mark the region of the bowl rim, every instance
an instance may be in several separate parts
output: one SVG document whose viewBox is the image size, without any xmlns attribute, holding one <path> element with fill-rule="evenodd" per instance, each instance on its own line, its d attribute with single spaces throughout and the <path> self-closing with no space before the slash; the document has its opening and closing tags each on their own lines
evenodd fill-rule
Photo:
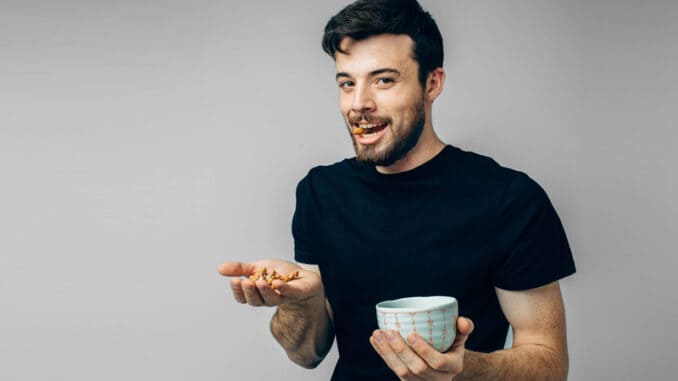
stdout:
<svg viewBox="0 0 678 381">
<path fill-rule="evenodd" d="M 380 311 L 389 312 L 410 312 L 436 310 L 448 306 L 452 306 L 458 303 L 456 298 L 442 295 L 435 295 L 431 296 L 421 296 L 407 297 L 396 299 L 382 301 L 376 304 L 376 309 Z M 431 303 L 425 307 L 389 307 L 388 304 L 406 302 L 409 301 L 425 301 Z"/>
</svg>

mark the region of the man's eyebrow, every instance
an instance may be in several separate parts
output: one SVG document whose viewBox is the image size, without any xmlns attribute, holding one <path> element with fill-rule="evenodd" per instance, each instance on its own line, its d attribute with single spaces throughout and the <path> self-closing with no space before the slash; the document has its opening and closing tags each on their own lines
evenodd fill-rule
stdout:
<svg viewBox="0 0 678 381">
<path fill-rule="evenodd" d="M 386 73 L 389 73 L 398 75 L 402 74 L 397 69 L 389 68 L 382 68 L 370 72 L 369 75 L 370 77 Z M 340 72 L 336 74 L 336 79 L 343 78 L 350 78 L 351 76 L 349 73 L 345 72 Z"/>
<path fill-rule="evenodd" d="M 397 69 L 389 68 L 384 68 L 380 69 L 370 72 L 370 76 L 375 76 L 380 74 L 389 73 L 393 74 L 400 75 L 400 73 Z"/>
</svg>

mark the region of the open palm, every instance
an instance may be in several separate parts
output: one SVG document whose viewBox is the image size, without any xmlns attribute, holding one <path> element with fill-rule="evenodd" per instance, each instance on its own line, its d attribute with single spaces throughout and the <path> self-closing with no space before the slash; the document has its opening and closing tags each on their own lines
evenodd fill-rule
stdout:
<svg viewBox="0 0 678 381">
<path fill-rule="evenodd" d="M 231 286 L 234 297 L 238 302 L 255 306 L 274 306 L 286 303 L 298 302 L 317 297 L 324 297 L 322 284 L 320 276 L 315 272 L 306 270 L 296 264 L 287 261 L 274 259 L 267 259 L 249 263 L 233 262 L 224 263 L 219 266 L 219 274 L 231 277 Z M 281 280 L 274 280 L 270 286 L 265 280 L 252 281 L 247 277 L 265 268 L 270 274 L 274 271 L 280 274 L 288 274 L 298 271 L 299 277 L 286 283 Z"/>
</svg>

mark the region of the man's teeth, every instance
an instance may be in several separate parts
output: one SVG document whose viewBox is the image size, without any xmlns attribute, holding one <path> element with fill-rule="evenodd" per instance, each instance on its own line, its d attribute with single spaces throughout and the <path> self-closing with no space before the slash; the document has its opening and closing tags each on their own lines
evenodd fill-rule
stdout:
<svg viewBox="0 0 678 381">
<path fill-rule="evenodd" d="M 385 125 L 385 123 L 382 123 L 378 124 L 359 124 L 357 125 L 360 129 L 361 128 L 368 130 L 372 128 L 373 128 Z"/>
</svg>

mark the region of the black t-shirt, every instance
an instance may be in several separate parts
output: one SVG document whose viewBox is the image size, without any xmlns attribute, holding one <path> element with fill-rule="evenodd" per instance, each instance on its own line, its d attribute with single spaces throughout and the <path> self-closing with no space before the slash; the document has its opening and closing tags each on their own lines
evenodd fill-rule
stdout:
<svg viewBox="0 0 678 381">
<path fill-rule="evenodd" d="M 295 247 L 295 259 L 299 262 L 319 265 L 327 299 L 332 306 L 339 358 L 332 380 L 398 380 L 367 341 L 377 325 L 375 304 L 383 300 L 413 296 L 446 295 L 458 298 L 460 315 L 473 319 L 476 328 L 467 341 L 467 349 L 488 352 L 503 348 L 509 324 L 500 308 L 494 287 L 510 290 L 525 290 L 545 285 L 575 272 L 574 261 L 561 223 L 548 197 L 539 185 L 523 173 L 502 167 L 489 158 L 447 145 L 436 157 L 410 171 L 388 175 L 379 173 L 374 166 L 347 159 L 329 166 L 314 167 L 297 185 L 297 203 L 292 225 Z"/>
</svg>

